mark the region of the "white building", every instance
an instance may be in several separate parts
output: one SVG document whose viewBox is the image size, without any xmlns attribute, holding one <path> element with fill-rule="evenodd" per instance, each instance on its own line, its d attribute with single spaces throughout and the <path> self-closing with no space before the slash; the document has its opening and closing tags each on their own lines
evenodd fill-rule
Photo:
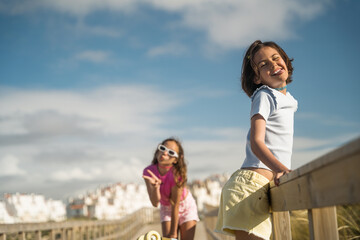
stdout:
<svg viewBox="0 0 360 240">
<path fill-rule="evenodd" d="M 4 223 L 11 224 L 15 222 L 15 221 L 13 217 L 9 215 L 5 205 L 5 202 L 1 201 L 0 204 L 0 223 Z"/>
<path fill-rule="evenodd" d="M 225 184 L 229 177 L 226 173 L 222 175 L 213 175 L 202 181 L 199 180 L 189 184 L 190 189 L 197 203 L 198 209 L 199 212 L 206 211 L 206 206 L 216 207 L 219 206 L 222 187 Z"/>
<path fill-rule="evenodd" d="M 95 191 L 86 194 L 73 199 L 69 199 L 66 207 L 61 201 L 47 200 L 42 195 L 30 194 L 4 194 L 4 202 L 0 202 L 0 223 L 40 222 L 53 221 L 61 221 L 66 219 L 66 214 L 69 218 L 74 217 L 82 217 L 111 220 L 118 219 L 139 209 L 145 207 L 152 207 L 145 184 L 124 184 L 119 183 L 95 189 Z M 219 205 L 221 191 L 222 187 L 229 177 L 226 175 L 213 175 L 203 181 L 198 181 L 188 184 L 191 191 L 197 203 L 199 212 L 206 211 L 206 206 L 211 206 L 215 207 Z"/>
<path fill-rule="evenodd" d="M 145 185 L 129 184 L 124 184 L 119 183 L 96 189 L 95 191 L 84 196 L 80 196 L 74 199 L 69 199 L 69 203 L 67 207 L 67 214 L 69 218 L 74 217 L 84 217 L 109 220 L 118 219 L 139 209 L 145 207 L 152 207 L 148 196 L 146 187 Z"/>
<path fill-rule="evenodd" d="M 65 219 L 65 205 L 60 201 L 51 200 L 46 200 L 44 196 L 40 195 L 32 194 L 21 194 L 17 193 L 15 194 L 5 194 L 3 203 L 0 207 L 0 222 L 3 223 L 12 223 L 35 222 L 57 221 L 61 221 Z"/>
</svg>

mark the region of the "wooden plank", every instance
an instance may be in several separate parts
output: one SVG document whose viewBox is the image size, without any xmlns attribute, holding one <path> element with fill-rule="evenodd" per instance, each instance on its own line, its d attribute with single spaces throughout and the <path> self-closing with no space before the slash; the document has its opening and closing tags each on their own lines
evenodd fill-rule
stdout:
<svg viewBox="0 0 360 240">
<path fill-rule="evenodd" d="M 67 231 L 69 231 L 71 240 L 75 240 L 76 236 L 76 228 L 74 227 L 75 228 L 71 228 Z"/>
<path fill-rule="evenodd" d="M 49 238 L 51 239 L 49 240 L 55 240 L 56 238 L 56 234 L 55 236 L 56 232 L 54 229 L 52 229 L 49 234 L 50 234 Z"/>
<path fill-rule="evenodd" d="M 309 234 L 310 240 L 315 240 L 314 232 L 314 228 L 313 219 L 312 210 L 310 209 L 308 209 L 308 213 L 309 227 Z"/>
<path fill-rule="evenodd" d="M 18 237 L 19 237 L 20 240 L 26 240 L 26 233 L 24 232 L 20 232 Z"/>
<path fill-rule="evenodd" d="M 314 160 L 294 170 L 288 174 L 280 178 L 280 183 L 284 183 L 290 181 L 299 177 L 307 174 L 317 169 L 330 164 L 337 161 L 341 161 L 342 159 L 350 157 L 353 155 L 359 155 L 360 151 L 360 137 L 359 137 L 340 147 Z"/>
<path fill-rule="evenodd" d="M 49 231 L 50 233 L 49 239 L 55 239 L 55 233 L 60 233 L 60 236 L 63 240 L 79 238 L 94 239 L 103 236 L 105 230 L 101 230 L 105 226 L 109 226 L 105 229 L 112 234 L 116 229 L 117 235 L 120 230 L 122 235 L 128 235 L 141 225 L 145 223 L 143 219 L 147 219 L 153 222 L 155 218 L 159 220 L 159 210 L 155 208 L 143 208 L 118 220 L 104 220 L 82 221 L 47 222 L 45 223 L 31 223 L 9 224 L 0 224 L 0 240 L 6 240 L 10 234 L 14 234 L 19 235 L 17 239 L 21 240 L 21 239 L 25 240 L 28 234 L 36 235 L 42 231 Z M 80 233 L 70 230 L 72 229 L 86 229 L 86 233 L 80 232 Z M 120 239 L 117 237 L 106 237 L 106 239 Z M 136 226 L 130 224 L 136 221 L 137 222 Z M 133 227 L 128 229 L 130 225 Z M 79 237 L 75 236 L 79 234 Z"/>
<path fill-rule="evenodd" d="M 270 192 L 272 211 L 284 211 L 306 209 L 319 208 L 336 205 L 355 204 L 360 202 L 360 175 L 358 171 L 360 168 L 360 153 L 358 153 L 340 161 L 333 162 L 296 179 L 282 184 L 278 187 L 271 187 Z"/>
<path fill-rule="evenodd" d="M 62 228 L 61 235 L 61 240 L 67 240 L 67 232 L 65 228 L 63 230 Z"/>
<path fill-rule="evenodd" d="M 284 211 L 286 212 L 273 212 L 272 215 L 273 232 L 272 230 L 273 238 L 275 240 L 291 240 L 292 238 L 291 232 L 290 215 L 288 211 Z"/>
<path fill-rule="evenodd" d="M 91 238 L 91 229 L 88 225 L 86 228 L 86 240 L 90 240 Z"/>
<path fill-rule="evenodd" d="M 41 240 L 42 238 L 42 232 L 40 231 L 35 231 L 35 239 L 37 240 Z"/>
<path fill-rule="evenodd" d="M 338 228 L 337 219 L 336 208 L 337 207 L 333 206 L 331 207 L 311 209 L 311 213 L 312 219 L 310 220 L 309 218 L 309 225 L 311 236 L 312 234 L 311 239 L 318 240 L 326 239 L 327 240 L 339 240 Z"/>
<path fill-rule="evenodd" d="M 83 237 L 84 234 L 83 231 L 83 227 L 79 227 L 78 229 L 79 239 L 82 240 L 84 239 L 84 235 Z"/>
<path fill-rule="evenodd" d="M 105 220 L 73 221 L 55 222 L 33 223 L 28 223 L 6 224 L 0 224 L 0 233 L 13 233 L 26 232 L 45 231 L 53 229 L 58 229 L 78 227 L 93 226 L 101 226 L 113 224 L 120 224 L 126 221 L 126 219 L 130 219 L 127 217 L 117 220 Z M 131 215 L 135 220 L 139 216 L 138 218 L 143 218 L 144 214 L 146 214 L 146 211 L 151 212 L 158 215 L 159 214 L 159 210 L 155 208 L 145 208 L 139 210 Z"/>
</svg>

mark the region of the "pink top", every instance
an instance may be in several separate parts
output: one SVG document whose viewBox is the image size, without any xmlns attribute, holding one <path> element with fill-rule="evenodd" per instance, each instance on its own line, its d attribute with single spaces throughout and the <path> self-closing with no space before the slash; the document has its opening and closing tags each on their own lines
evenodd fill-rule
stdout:
<svg viewBox="0 0 360 240">
<path fill-rule="evenodd" d="M 160 192 L 161 196 L 160 203 L 163 205 L 171 205 L 170 201 L 171 189 L 172 187 L 177 185 L 176 184 L 172 168 L 170 168 L 168 172 L 164 175 L 160 174 L 156 163 L 145 168 L 143 172 L 143 175 L 148 176 L 152 176 L 146 171 L 148 170 L 152 171 L 162 182 L 160 186 Z M 187 194 L 187 190 L 185 186 L 182 193 L 181 200 L 181 201 L 184 200 Z"/>
</svg>

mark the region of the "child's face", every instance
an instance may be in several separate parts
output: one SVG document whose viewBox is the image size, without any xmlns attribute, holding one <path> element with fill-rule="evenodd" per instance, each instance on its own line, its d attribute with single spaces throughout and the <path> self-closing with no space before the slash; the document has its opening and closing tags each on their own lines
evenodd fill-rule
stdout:
<svg viewBox="0 0 360 240">
<path fill-rule="evenodd" d="M 259 71 L 259 76 L 254 79 L 255 84 L 260 84 L 266 85 L 272 88 L 277 88 L 284 87 L 289 76 L 288 71 L 286 64 L 281 56 L 275 48 L 269 47 L 262 47 L 254 56 L 254 61 Z"/>
<path fill-rule="evenodd" d="M 178 158 L 169 156 L 168 151 L 163 152 L 158 150 L 157 153 L 157 159 L 159 164 L 163 166 L 170 166 L 174 163 L 176 163 L 177 159 Z M 166 148 L 167 148 L 176 152 L 177 153 L 179 153 L 179 149 L 177 144 L 173 141 L 168 141 L 163 144 Z"/>
</svg>

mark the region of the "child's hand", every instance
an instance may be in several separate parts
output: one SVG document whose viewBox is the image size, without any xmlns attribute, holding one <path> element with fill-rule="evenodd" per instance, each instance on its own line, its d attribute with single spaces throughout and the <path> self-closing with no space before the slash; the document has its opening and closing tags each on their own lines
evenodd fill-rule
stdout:
<svg viewBox="0 0 360 240">
<path fill-rule="evenodd" d="M 292 171 L 290 170 L 286 170 L 284 171 L 278 172 L 276 173 L 274 178 L 274 182 L 276 186 L 279 186 L 280 182 L 279 178 L 284 175 Z"/>
<path fill-rule="evenodd" d="M 143 178 L 148 180 L 150 184 L 151 184 L 155 187 L 157 187 L 161 185 L 162 181 L 157 177 L 156 176 L 151 170 L 147 170 L 148 172 L 151 176 L 147 176 L 143 175 Z"/>
</svg>

